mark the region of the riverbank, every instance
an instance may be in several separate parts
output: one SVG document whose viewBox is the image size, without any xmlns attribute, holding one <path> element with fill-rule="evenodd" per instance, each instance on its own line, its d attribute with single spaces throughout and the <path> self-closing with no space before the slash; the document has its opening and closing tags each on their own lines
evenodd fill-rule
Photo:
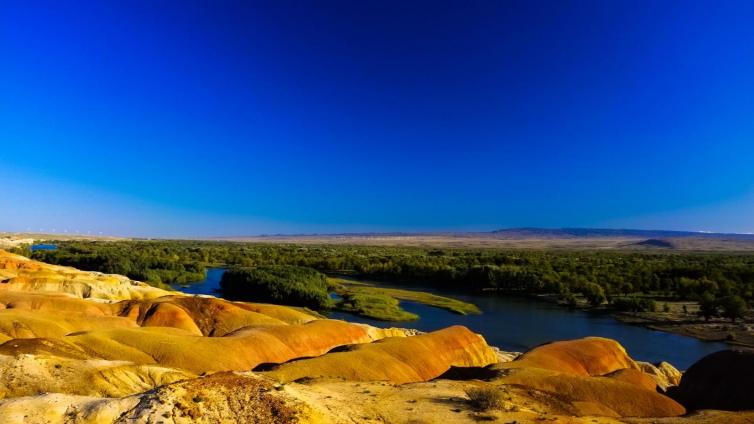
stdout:
<svg viewBox="0 0 754 424">
<path fill-rule="evenodd" d="M 711 318 L 708 322 L 698 315 L 699 307 L 697 302 L 687 301 L 666 301 L 659 299 L 652 299 L 656 302 L 657 311 L 634 312 L 620 312 L 605 306 L 591 306 L 583 297 L 576 297 L 575 303 L 570 304 L 563 302 L 558 295 L 526 295 L 526 297 L 557 305 L 561 307 L 575 309 L 590 313 L 604 313 L 609 314 L 619 322 L 658 331 L 689 337 L 708 342 L 721 342 L 736 346 L 754 349 L 754 314 L 750 311 L 744 318 L 734 323 L 728 319 L 718 318 Z"/>
<path fill-rule="evenodd" d="M 734 323 L 721 319 L 712 319 L 707 322 L 700 318 L 690 315 L 681 315 L 671 312 L 642 312 L 632 313 L 624 312 L 614 314 L 615 318 L 622 323 L 636 325 L 651 329 L 695 338 L 701 340 L 713 342 L 723 342 L 733 345 L 754 349 L 754 320 L 748 319 Z"/>
</svg>

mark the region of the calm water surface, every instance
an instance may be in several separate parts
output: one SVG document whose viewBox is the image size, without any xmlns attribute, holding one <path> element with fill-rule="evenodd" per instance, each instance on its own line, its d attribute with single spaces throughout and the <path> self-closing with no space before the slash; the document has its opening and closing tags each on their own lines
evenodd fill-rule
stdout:
<svg viewBox="0 0 754 424">
<path fill-rule="evenodd" d="M 591 336 L 608 337 L 619 341 L 633 358 L 652 362 L 667 361 L 681 369 L 686 369 L 695 361 L 708 354 L 726 348 L 724 343 L 707 342 L 688 337 L 648 329 L 621 323 L 607 314 L 572 310 L 532 299 L 518 297 L 466 294 L 413 285 L 393 285 L 380 283 L 381 286 L 421 290 L 454 297 L 477 305 L 483 311 L 481 315 L 459 315 L 441 309 L 412 302 L 400 302 L 403 308 L 420 316 L 420 320 L 405 322 L 387 322 L 369 319 L 342 312 L 334 312 L 328 315 L 332 318 L 364 323 L 380 327 L 409 327 L 428 332 L 456 324 L 464 325 L 483 335 L 488 343 L 508 351 L 525 351 L 544 342 Z M 185 286 L 177 285 L 173 287 L 186 293 L 220 295 L 218 284 L 225 269 L 213 268 L 208 270 L 206 280 Z"/>
<path fill-rule="evenodd" d="M 57 245 L 53 244 L 33 244 L 30 249 L 32 252 L 40 250 L 57 250 Z"/>
<path fill-rule="evenodd" d="M 206 277 L 204 280 L 187 284 L 175 284 L 171 287 L 182 292 L 192 294 L 203 294 L 217 296 L 221 296 L 220 287 L 220 281 L 225 270 L 225 268 L 208 268 Z"/>
</svg>

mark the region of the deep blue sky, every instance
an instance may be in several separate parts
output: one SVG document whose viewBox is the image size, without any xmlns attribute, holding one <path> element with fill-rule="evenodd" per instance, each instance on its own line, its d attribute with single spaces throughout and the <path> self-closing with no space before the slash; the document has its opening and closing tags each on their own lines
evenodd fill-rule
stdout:
<svg viewBox="0 0 754 424">
<path fill-rule="evenodd" d="M 430 1 L 309 1 L 144 1 L 2 2 L 0 11 L 0 230 L 93 231 L 127 235 L 240 235 L 281 232 L 481 230 L 517 226 L 603 226 L 754 232 L 754 1 Z"/>
</svg>

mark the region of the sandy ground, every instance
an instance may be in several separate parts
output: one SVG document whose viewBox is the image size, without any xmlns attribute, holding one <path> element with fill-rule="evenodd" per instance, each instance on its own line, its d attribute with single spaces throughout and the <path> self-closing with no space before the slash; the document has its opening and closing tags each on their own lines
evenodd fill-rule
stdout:
<svg viewBox="0 0 754 424">
<path fill-rule="evenodd" d="M 287 384 L 283 389 L 287 394 L 308 404 L 313 408 L 312 422 L 340 424 L 368 423 L 413 423 L 476 423 L 480 422 L 521 423 L 547 422 L 562 423 L 583 423 L 604 424 L 622 422 L 611 418 L 601 417 L 577 417 L 567 416 L 563 405 L 555 398 L 543 393 L 510 386 L 509 397 L 501 410 L 477 411 L 470 406 L 464 390 L 482 383 L 470 381 L 435 380 L 425 383 L 395 385 L 383 382 L 358 383 L 339 381 L 315 381 L 303 384 L 293 383 Z"/>
</svg>

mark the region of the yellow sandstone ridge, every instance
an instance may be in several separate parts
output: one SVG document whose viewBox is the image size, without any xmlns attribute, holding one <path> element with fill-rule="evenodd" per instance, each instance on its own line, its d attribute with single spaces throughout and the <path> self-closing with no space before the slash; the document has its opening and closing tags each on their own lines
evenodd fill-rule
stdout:
<svg viewBox="0 0 754 424">
<path fill-rule="evenodd" d="M 338 352 L 311 359 L 302 360 L 283 365 L 268 374 L 272 378 L 285 382 L 297 380 L 305 377 L 314 378 L 339 378 L 351 381 L 389 381 L 397 384 L 425 381 L 438 377 L 449 370 L 451 366 L 460 367 L 483 367 L 497 362 L 497 355 L 486 343 L 482 337 L 461 326 L 453 326 L 439 331 L 407 338 L 387 338 L 375 343 L 356 345 L 343 352 Z"/>
<path fill-rule="evenodd" d="M 149 299 L 167 295 L 168 291 L 156 288 L 143 283 L 131 280 L 124 276 L 82 271 L 69 267 L 46 264 L 0 250 L 0 290 L 18 291 L 43 293 L 66 293 L 75 297 L 108 300 L 139 299 Z"/>
</svg>

